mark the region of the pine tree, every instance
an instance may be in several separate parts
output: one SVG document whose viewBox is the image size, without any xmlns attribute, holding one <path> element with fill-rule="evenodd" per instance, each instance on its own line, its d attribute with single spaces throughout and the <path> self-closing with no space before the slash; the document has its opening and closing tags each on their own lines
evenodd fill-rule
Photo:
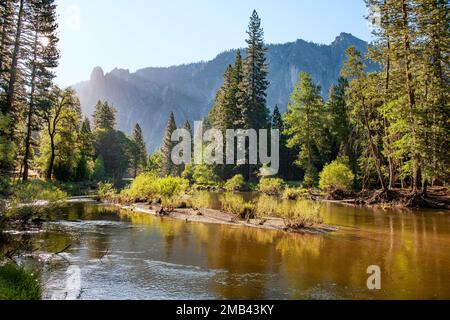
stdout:
<svg viewBox="0 0 450 320">
<path fill-rule="evenodd" d="M 143 135 L 141 127 L 137 123 L 134 129 L 132 137 L 133 146 L 131 156 L 132 156 L 131 163 L 132 161 L 133 176 L 135 177 L 145 169 L 147 162 L 147 149 Z"/>
<path fill-rule="evenodd" d="M 342 76 L 351 79 L 350 84 L 350 101 L 353 106 L 352 114 L 356 115 L 356 120 L 364 129 L 371 156 L 373 160 L 379 181 L 383 191 L 387 191 L 388 187 L 385 180 L 383 172 L 383 165 L 382 156 L 379 147 L 378 141 L 373 124 L 380 118 L 374 103 L 372 97 L 377 96 L 376 90 L 369 90 L 374 88 L 372 81 L 376 75 L 369 77 L 365 72 L 365 65 L 361 55 L 353 46 L 346 51 L 348 59 L 344 64 L 342 72 Z"/>
<path fill-rule="evenodd" d="M 57 29 L 56 14 L 56 6 L 53 0 L 36 0 L 30 2 L 30 15 L 27 33 L 31 36 L 29 59 L 27 62 L 29 73 L 29 79 L 28 83 L 29 89 L 28 100 L 27 102 L 28 106 L 25 117 L 26 119 L 26 126 L 23 167 L 23 181 L 28 180 L 29 162 L 31 155 L 32 135 L 33 131 L 39 130 L 41 122 L 40 118 L 43 106 L 48 105 L 48 92 L 52 85 L 52 81 L 55 76 L 54 70 L 58 65 L 59 53 L 57 48 L 58 38 L 56 33 Z"/>
<path fill-rule="evenodd" d="M 242 129 L 263 129 L 268 127 L 269 113 L 266 104 L 266 94 L 269 84 L 267 80 L 268 70 L 268 66 L 266 63 L 266 57 L 267 49 L 264 43 L 264 32 L 261 26 L 261 20 L 255 10 L 250 19 L 249 28 L 247 32 L 249 37 L 246 41 L 248 46 L 246 50 L 246 56 L 243 65 L 243 78 L 240 87 L 241 93 L 239 99 L 239 103 L 241 118 L 239 124 Z"/>
<path fill-rule="evenodd" d="M 92 173 L 94 150 L 94 137 L 91 128 L 90 122 L 88 118 L 85 118 L 81 126 L 78 136 L 78 145 L 80 156 L 77 164 L 76 175 L 76 181 L 86 181 L 90 179 Z"/>
<path fill-rule="evenodd" d="M 173 112 L 171 112 L 167 124 L 163 140 L 163 143 L 161 147 L 162 163 L 162 168 L 161 172 L 162 176 L 177 175 L 177 170 L 171 159 L 172 151 L 175 145 L 171 140 L 172 134 L 177 128 Z"/>
<path fill-rule="evenodd" d="M 419 121 L 426 127 L 419 134 L 420 143 L 423 147 L 422 157 L 424 157 L 423 164 L 424 193 L 426 193 L 426 187 L 429 181 L 433 186 L 436 182 L 449 180 L 450 174 L 450 161 L 448 155 L 450 128 L 448 121 L 450 113 L 449 82 L 450 69 L 449 64 L 450 55 L 448 43 L 450 42 L 450 4 L 444 0 L 416 0 L 414 8 L 417 18 L 417 33 L 419 38 L 423 40 L 419 44 L 419 48 L 422 53 L 420 62 L 422 66 L 419 88 L 425 88 L 420 95 L 421 106 L 422 104 Z"/>
<path fill-rule="evenodd" d="M 305 73 L 301 73 L 297 84 L 291 97 L 291 102 L 288 107 L 288 111 L 285 116 L 284 120 L 285 124 L 285 133 L 289 136 L 288 145 L 290 147 L 300 146 L 301 150 L 298 156 L 298 164 L 305 169 L 305 176 L 304 181 L 307 186 L 312 187 L 317 177 L 317 149 L 316 142 L 322 133 L 324 110 L 323 101 L 320 94 L 321 90 L 320 86 L 314 84 L 309 74 Z"/>
<path fill-rule="evenodd" d="M 295 173 L 291 165 L 294 162 L 296 157 L 295 150 L 289 149 L 287 146 L 287 141 L 288 137 L 284 134 L 285 126 L 283 118 L 279 110 L 278 106 L 275 106 L 272 118 L 271 124 L 271 128 L 279 130 L 280 134 L 280 142 L 279 151 L 280 161 L 279 176 L 285 179 L 293 178 Z"/>
<path fill-rule="evenodd" d="M 94 129 L 114 130 L 116 123 L 116 109 L 108 104 L 107 102 L 98 101 L 95 107 L 95 110 L 93 116 Z"/>
</svg>

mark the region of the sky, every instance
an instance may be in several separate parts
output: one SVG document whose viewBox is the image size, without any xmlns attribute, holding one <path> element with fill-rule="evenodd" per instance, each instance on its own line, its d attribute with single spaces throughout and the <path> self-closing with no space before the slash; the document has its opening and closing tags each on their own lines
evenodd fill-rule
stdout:
<svg viewBox="0 0 450 320">
<path fill-rule="evenodd" d="M 341 32 L 346 32 L 364 40 L 370 40 L 370 30 L 364 17 L 366 10 L 364 0 L 93 0 L 56 0 L 58 7 L 59 30 L 61 58 L 56 81 L 61 86 L 68 86 L 88 79 L 93 68 L 100 65 L 106 73 L 117 67 L 127 69 L 133 72 L 144 67 L 162 67 L 186 63 L 211 60 L 218 54 L 226 50 L 245 46 L 246 32 L 250 16 L 255 8 L 261 17 L 264 30 L 266 43 L 285 43 L 300 39 L 329 45 Z"/>
</svg>

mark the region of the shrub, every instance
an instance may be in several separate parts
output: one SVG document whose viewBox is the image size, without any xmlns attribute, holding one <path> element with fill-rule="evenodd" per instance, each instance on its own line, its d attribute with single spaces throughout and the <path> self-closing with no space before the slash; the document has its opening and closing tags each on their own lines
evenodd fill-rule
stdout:
<svg viewBox="0 0 450 320">
<path fill-rule="evenodd" d="M 280 204 L 273 197 L 265 195 L 261 195 L 257 200 L 255 205 L 258 216 L 265 217 L 275 217 L 279 215 L 280 208 Z"/>
<path fill-rule="evenodd" d="M 252 203 L 246 202 L 242 196 L 236 194 L 230 193 L 226 193 L 221 196 L 220 200 L 222 208 L 225 212 L 230 213 L 235 215 L 241 219 L 253 219 L 256 215 L 256 206 Z"/>
<path fill-rule="evenodd" d="M 157 193 L 157 188 L 156 183 L 158 178 L 155 174 L 151 173 L 144 173 L 135 178 L 131 185 L 120 193 L 120 200 L 126 202 L 130 202 L 149 201 L 153 200 Z"/>
<path fill-rule="evenodd" d="M 193 168 L 193 173 L 192 178 L 193 182 L 196 186 L 205 188 L 212 187 L 218 187 L 219 185 L 219 179 L 214 172 L 213 168 L 211 166 L 205 165 L 198 165 Z"/>
<path fill-rule="evenodd" d="M 262 178 L 258 186 L 258 190 L 263 193 L 267 195 L 278 195 L 283 191 L 284 187 L 284 182 L 282 179 L 278 178 Z"/>
<path fill-rule="evenodd" d="M 173 177 L 169 176 L 164 178 L 158 179 L 156 182 L 156 193 L 159 198 L 160 196 L 162 208 L 166 209 L 171 210 L 179 204 L 180 197 L 185 194 L 189 186 L 189 182 L 185 179 L 178 177 Z"/>
<path fill-rule="evenodd" d="M 12 199 L 13 203 L 18 204 L 33 204 L 39 201 L 45 201 L 51 204 L 66 200 L 67 198 L 67 194 L 51 183 L 46 182 L 38 180 L 33 180 L 29 182 L 17 184 L 12 187 Z"/>
<path fill-rule="evenodd" d="M 189 182 L 185 179 L 178 177 L 167 176 L 167 177 L 158 179 L 156 182 L 156 186 L 155 190 L 158 196 L 165 198 L 170 198 L 183 195 L 189 187 Z"/>
<path fill-rule="evenodd" d="M 283 193 L 283 199 L 288 200 L 296 200 L 298 199 L 303 198 L 308 195 L 308 190 L 301 188 L 286 188 Z"/>
<path fill-rule="evenodd" d="M 238 175 L 236 175 L 225 183 L 224 188 L 226 191 L 231 192 L 242 191 L 245 187 L 245 181 L 244 177 L 240 174 Z"/>
<path fill-rule="evenodd" d="M 286 202 L 288 201 L 280 202 L 276 201 L 270 196 L 263 195 L 256 201 L 255 208 L 258 216 L 267 217 L 275 217 L 282 218 L 287 228 L 299 229 L 324 223 L 321 215 L 319 206 L 307 201 Z"/>
<path fill-rule="evenodd" d="M 343 162 L 339 160 L 336 160 L 324 168 L 320 175 L 320 179 L 319 186 L 322 190 L 342 190 L 347 191 L 351 190 L 353 182 L 355 177 L 353 173 L 349 167 Z"/>
<path fill-rule="evenodd" d="M 98 197 L 104 200 L 111 200 L 116 197 L 117 192 L 114 187 L 112 183 L 104 182 L 99 182 L 98 185 Z"/>
<path fill-rule="evenodd" d="M 194 209 L 211 208 L 213 207 L 212 202 L 213 204 L 212 194 L 208 192 L 200 192 L 196 193 L 190 198 L 188 202 L 190 206 Z"/>
<path fill-rule="evenodd" d="M 0 176 L 0 195 L 8 195 L 9 191 L 10 193 L 11 182 L 10 178 L 6 176 Z"/>
<path fill-rule="evenodd" d="M 41 300 L 41 288 L 36 276 L 13 264 L 8 264 L 4 266 L 0 266 L 0 300 Z"/>
<path fill-rule="evenodd" d="M 282 204 L 281 216 L 284 220 L 286 227 L 292 229 L 296 230 L 322 224 L 323 223 L 323 219 L 320 212 L 320 206 L 307 201 L 302 200 L 296 202 L 295 205 L 290 205 L 287 203 Z"/>
</svg>

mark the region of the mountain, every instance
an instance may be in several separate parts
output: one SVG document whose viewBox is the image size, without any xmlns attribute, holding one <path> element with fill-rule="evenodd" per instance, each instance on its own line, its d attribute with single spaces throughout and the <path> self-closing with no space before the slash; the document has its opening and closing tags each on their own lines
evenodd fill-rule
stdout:
<svg viewBox="0 0 450 320">
<path fill-rule="evenodd" d="M 145 68 L 132 73 L 123 69 L 115 69 L 106 75 L 99 66 L 93 70 L 90 80 L 73 86 L 79 96 L 83 111 L 87 115 L 92 115 L 97 100 L 104 100 L 113 104 L 118 111 L 117 118 L 118 128 L 130 134 L 136 123 L 140 123 L 150 150 L 160 147 L 165 126 L 170 112 L 174 111 L 179 127 L 186 119 L 192 122 L 200 120 L 206 116 L 212 106 L 215 95 L 223 80 L 223 74 L 228 64 L 234 64 L 236 49 L 219 54 L 214 60 L 164 68 Z M 368 46 L 366 42 L 346 33 L 342 33 L 328 46 L 300 40 L 289 43 L 268 45 L 269 80 L 270 84 L 267 101 L 270 109 L 278 105 L 282 111 L 286 110 L 294 86 L 298 79 L 299 72 L 304 71 L 312 74 L 313 79 L 322 86 L 322 95 L 326 98 L 330 87 L 337 81 L 345 56 L 345 50 L 352 45 L 365 54 Z"/>
</svg>

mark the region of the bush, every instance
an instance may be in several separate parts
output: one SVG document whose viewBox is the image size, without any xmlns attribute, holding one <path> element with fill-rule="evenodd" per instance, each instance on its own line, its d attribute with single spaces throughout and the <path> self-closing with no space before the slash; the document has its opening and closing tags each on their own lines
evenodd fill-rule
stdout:
<svg viewBox="0 0 450 320">
<path fill-rule="evenodd" d="M 159 196 L 161 200 L 161 204 L 164 209 L 172 210 L 179 205 L 179 198 L 184 195 L 189 187 L 189 182 L 185 179 L 178 177 L 173 177 L 169 176 L 164 178 L 158 179 L 156 183 L 156 192 L 158 196 Z"/>
<path fill-rule="evenodd" d="M 33 204 L 39 201 L 45 201 L 51 204 L 66 200 L 68 195 L 56 186 L 54 184 L 38 180 L 34 180 L 29 182 L 17 184 L 12 187 L 12 199 L 13 203 L 18 204 Z"/>
<path fill-rule="evenodd" d="M 8 264 L 4 266 L 0 266 L 0 300 L 41 300 L 41 288 L 36 276 L 13 264 Z"/>
<path fill-rule="evenodd" d="M 0 176 L 0 195 L 8 195 L 9 191 L 10 193 L 11 182 L 10 178 L 6 176 Z"/>
<path fill-rule="evenodd" d="M 322 190 L 326 190 L 330 191 L 337 190 L 350 191 L 355 177 L 349 166 L 340 160 L 336 160 L 324 168 L 320 175 L 320 179 L 319 186 Z"/>
<path fill-rule="evenodd" d="M 156 183 L 158 178 L 155 174 L 151 173 L 144 173 L 135 178 L 131 185 L 120 193 L 120 197 L 121 201 L 126 202 L 132 202 L 149 201 L 153 200 L 157 193 L 157 189 Z"/>
<path fill-rule="evenodd" d="M 242 191 L 245 187 L 245 181 L 244 177 L 240 174 L 238 175 L 236 175 L 225 183 L 224 188 L 226 191 L 231 192 Z"/>
<path fill-rule="evenodd" d="M 256 206 L 252 203 L 246 202 L 242 196 L 236 194 L 230 193 L 226 193 L 221 196 L 220 199 L 223 211 L 236 215 L 239 219 L 253 219 L 256 215 Z"/>
<path fill-rule="evenodd" d="M 207 165 L 198 165 L 193 168 L 193 173 L 192 178 L 193 182 L 197 187 L 204 188 L 211 188 L 218 187 L 220 179 L 216 176 L 212 167 Z"/>
<path fill-rule="evenodd" d="M 283 180 L 279 178 L 262 178 L 258 186 L 258 190 L 263 193 L 267 195 L 280 195 L 283 190 L 284 190 L 285 184 Z"/>
<path fill-rule="evenodd" d="M 288 200 L 295 200 L 303 198 L 307 196 L 308 195 L 308 191 L 307 189 L 299 188 L 286 188 L 283 193 L 283 199 Z"/>
<path fill-rule="evenodd" d="M 111 200 L 115 198 L 117 193 L 112 183 L 104 182 L 99 182 L 98 185 L 98 197 L 103 200 Z"/>
</svg>

